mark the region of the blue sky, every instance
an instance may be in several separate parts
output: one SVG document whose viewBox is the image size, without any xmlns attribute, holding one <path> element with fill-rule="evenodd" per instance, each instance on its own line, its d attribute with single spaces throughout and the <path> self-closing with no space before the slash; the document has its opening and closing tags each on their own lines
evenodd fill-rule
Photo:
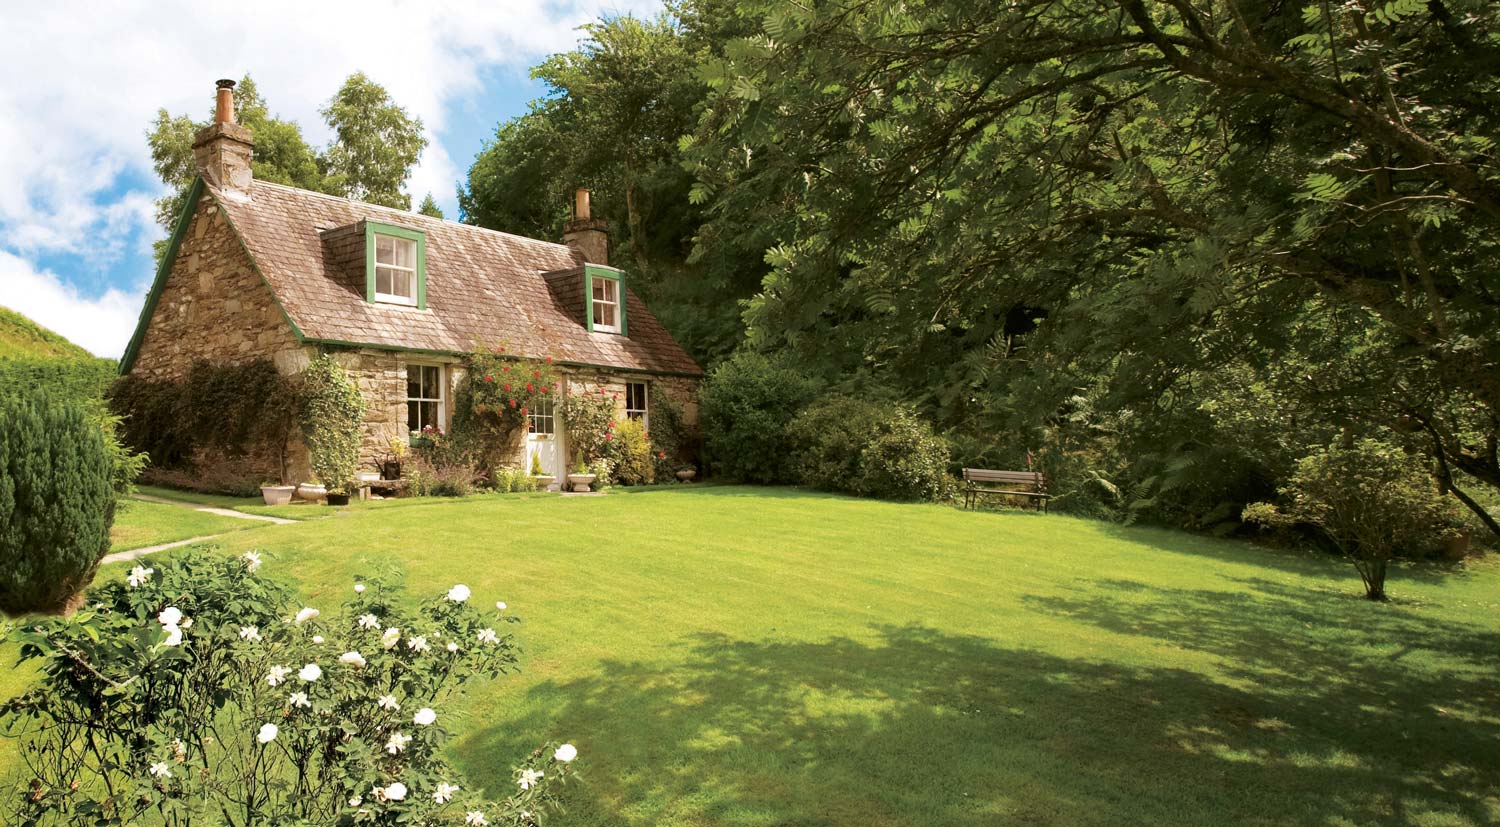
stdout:
<svg viewBox="0 0 1500 827">
<path fill-rule="evenodd" d="M 121 0 L 105 6 L 65 2 L 20 5 L 7 11 L 7 71 L 0 74 L 0 304 L 19 311 L 102 356 L 119 356 L 131 334 L 153 274 L 151 244 L 165 234 L 154 221 L 154 201 L 164 191 L 152 172 L 144 135 L 158 108 L 201 116 L 211 108 L 214 79 L 252 74 L 274 113 L 300 122 L 309 141 L 322 146 L 329 137 L 317 111 L 349 73 L 362 70 L 389 89 L 397 101 L 424 120 L 430 142 L 407 186 L 417 202 L 430 190 L 451 219 L 457 217 L 455 187 L 499 122 L 517 115 L 545 90 L 527 72 L 541 57 L 576 45 L 579 25 L 601 15 L 657 13 L 660 0 L 371 0 L 310 3 L 294 0 L 215 4 L 196 0 Z"/>
</svg>

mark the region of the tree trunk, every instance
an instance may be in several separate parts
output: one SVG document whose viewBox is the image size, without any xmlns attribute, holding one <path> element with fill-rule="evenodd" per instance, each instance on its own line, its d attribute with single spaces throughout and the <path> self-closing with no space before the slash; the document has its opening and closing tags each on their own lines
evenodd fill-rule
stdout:
<svg viewBox="0 0 1500 827">
<path fill-rule="evenodd" d="M 1386 578 L 1388 561 L 1383 559 L 1375 560 L 1357 560 L 1355 564 L 1360 574 L 1365 587 L 1365 598 L 1374 601 L 1384 601 L 1388 599 L 1384 588 Z"/>
</svg>

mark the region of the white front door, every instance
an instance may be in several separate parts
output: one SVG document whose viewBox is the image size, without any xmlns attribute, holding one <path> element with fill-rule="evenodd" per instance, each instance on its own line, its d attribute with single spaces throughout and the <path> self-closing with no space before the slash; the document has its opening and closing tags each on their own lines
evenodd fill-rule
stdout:
<svg viewBox="0 0 1500 827">
<path fill-rule="evenodd" d="M 534 458 L 539 459 L 544 474 L 558 478 L 559 483 L 564 482 L 564 459 L 562 441 L 563 437 L 560 420 L 555 414 L 555 407 L 551 399 L 537 403 L 537 409 L 528 413 L 530 425 L 526 438 L 525 471 L 531 473 Z"/>
</svg>

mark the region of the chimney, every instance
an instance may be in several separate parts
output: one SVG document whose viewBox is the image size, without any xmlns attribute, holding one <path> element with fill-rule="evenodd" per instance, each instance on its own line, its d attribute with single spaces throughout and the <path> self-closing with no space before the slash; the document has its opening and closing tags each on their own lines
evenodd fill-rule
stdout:
<svg viewBox="0 0 1500 827">
<path fill-rule="evenodd" d="M 224 79 L 217 81 L 216 109 L 213 123 L 198 132 L 194 141 L 193 148 L 198 170 L 208 183 L 221 190 L 247 195 L 252 181 L 252 167 L 253 140 L 251 131 L 235 122 L 233 95 L 234 80 Z"/>
<path fill-rule="evenodd" d="M 592 219 L 591 214 L 589 189 L 579 187 L 574 193 L 573 219 L 565 225 L 563 239 L 565 244 L 578 253 L 588 263 L 608 265 L 609 235 L 607 222 L 602 219 Z"/>
</svg>

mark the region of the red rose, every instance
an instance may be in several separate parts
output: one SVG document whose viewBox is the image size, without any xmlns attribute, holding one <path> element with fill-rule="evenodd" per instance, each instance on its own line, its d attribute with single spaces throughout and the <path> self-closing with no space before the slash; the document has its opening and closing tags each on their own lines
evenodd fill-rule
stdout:
<svg viewBox="0 0 1500 827">
<path fill-rule="evenodd" d="M 503 385 L 503 390 L 504 390 L 508 392 L 511 390 L 511 386 L 508 382 Z"/>
<path fill-rule="evenodd" d="M 534 369 L 533 374 L 534 378 L 540 378 L 540 371 Z"/>
<path fill-rule="evenodd" d="M 605 440 L 612 440 L 612 435 L 611 433 L 607 433 L 604 437 Z"/>
<path fill-rule="evenodd" d="M 502 346 L 498 348 L 497 349 L 497 353 L 504 353 L 506 349 Z"/>
<path fill-rule="evenodd" d="M 527 383 L 526 388 L 528 392 L 534 392 L 536 387 L 531 383 Z"/>
<path fill-rule="evenodd" d="M 515 408 L 517 404 L 515 400 L 514 399 L 510 399 L 509 398 L 508 403 L 511 408 Z"/>
<path fill-rule="evenodd" d="M 493 382 L 493 377 L 492 375 L 488 375 L 485 377 L 485 381 L 491 383 Z"/>
<path fill-rule="evenodd" d="M 545 360 L 547 364 L 552 364 L 552 357 L 548 356 Z"/>
<path fill-rule="evenodd" d="M 520 407 L 520 413 L 524 416 L 528 414 L 528 410 L 526 407 L 522 407 L 521 409 Z"/>
<path fill-rule="evenodd" d="M 511 365 L 504 365 L 503 369 L 505 373 L 509 373 L 511 369 Z"/>
<path fill-rule="evenodd" d="M 543 385 L 540 390 L 541 393 L 545 393 L 549 392 L 551 386 Z"/>
<path fill-rule="evenodd" d="M 664 451 L 658 453 L 658 458 L 663 459 L 666 457 L 666 456 Z"/>
<path fill-rule="evenodd" d="M 618 400 L 618 393 L 612 393 L 611 395 L 612 399 L 617 400 Z"/>
</svg>

